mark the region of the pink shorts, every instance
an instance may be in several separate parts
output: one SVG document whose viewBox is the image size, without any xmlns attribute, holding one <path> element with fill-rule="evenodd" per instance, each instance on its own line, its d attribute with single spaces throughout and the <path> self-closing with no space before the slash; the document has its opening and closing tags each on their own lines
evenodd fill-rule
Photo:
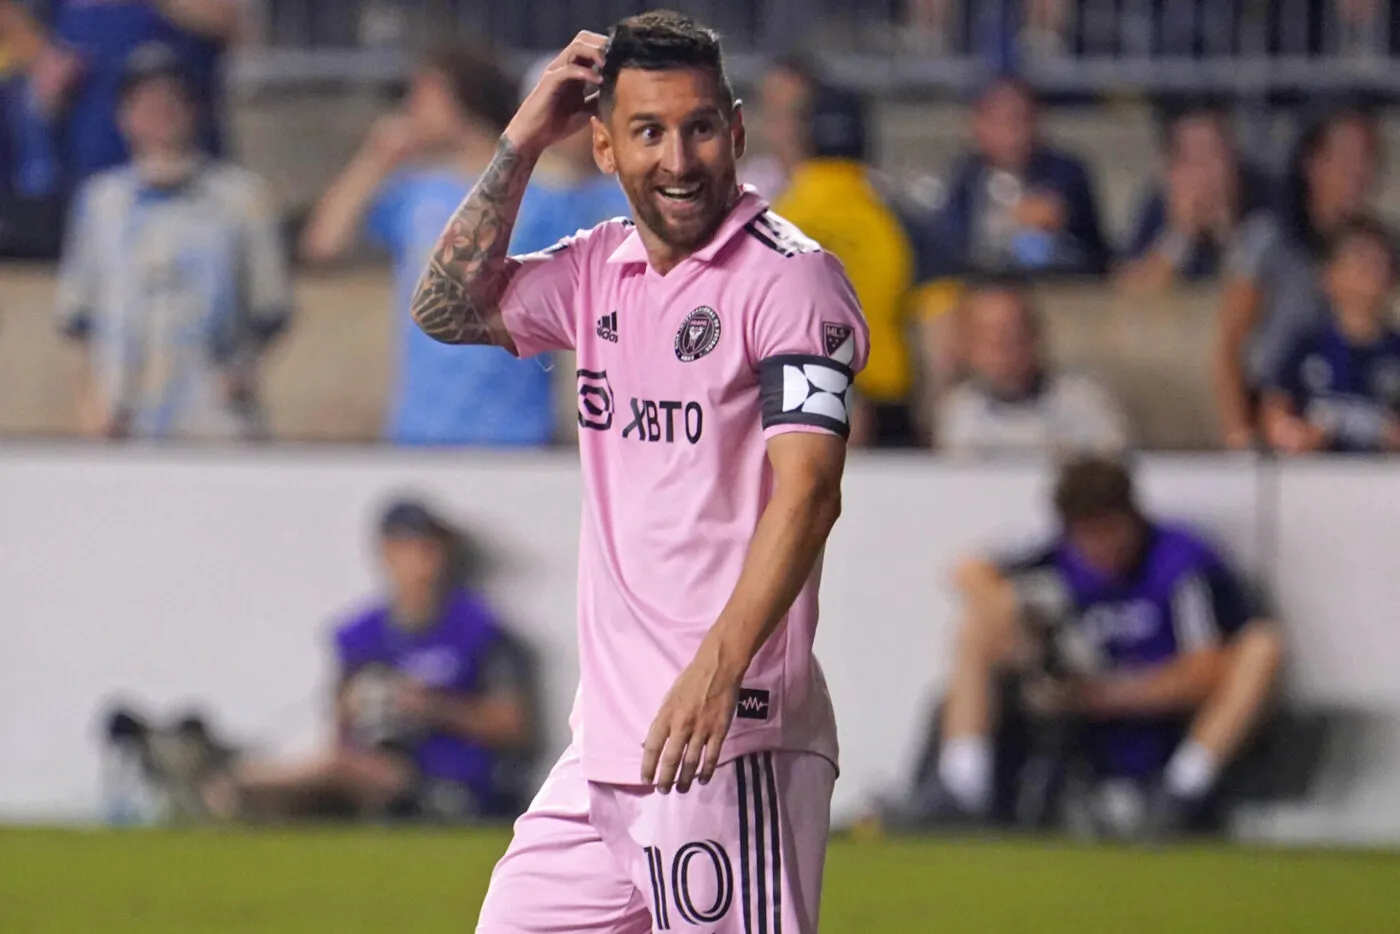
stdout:
<svg viewBox="0 0 1400 934">
<path fill-rule="evenodd" d="M 815 753 L 765 752 L 746 755 L 721 766 L 706 786 L 694 785 L 689 792 L 662 794 L 646 787 L 596 784 L 583 779 L 577 754 L 571 747 L 556 764 L 527 812 L 516 822 L 514 840 L 494 870 L 476 934 L 535 934 L 575 932 L 614 934 L 698 930 L 711 934 L 816 934 L 836 767 Z"/>
</svg>

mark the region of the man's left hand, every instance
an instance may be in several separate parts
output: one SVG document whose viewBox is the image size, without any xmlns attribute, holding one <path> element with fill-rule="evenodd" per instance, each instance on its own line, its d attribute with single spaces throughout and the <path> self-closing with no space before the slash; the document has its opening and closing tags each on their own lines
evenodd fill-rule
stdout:
<svg viewBox="0 0 1400 934">
<path fill-rule="evenodd" d="M 682 793 L 688 791 L 697 775 L 701 784 L 707 783 L 715 771 L 722 745 L 735 713 L 741 672 L 731 675 L 724 671 L 717 653 L 703 646 L 695 659 L 679 676 L 663 702 L 644 743 L 642 779 L 645 784 L 654 784 L 664 793 L 675 787 Z"/>
</svg>

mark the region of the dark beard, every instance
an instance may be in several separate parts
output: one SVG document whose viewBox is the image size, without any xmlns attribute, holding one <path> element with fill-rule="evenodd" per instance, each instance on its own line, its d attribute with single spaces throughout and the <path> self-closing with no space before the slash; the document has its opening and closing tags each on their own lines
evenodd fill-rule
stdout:
<svg viewBox="0 0 1400 934">
<path fill-rule="evenodd" d="M 711 208 L 712 214 L 698 233 L 690 237 L 672 228 L 663 215 L 652 196 L 655 185 L 649 178 L 637 183 L 622 180 L 622 185 L 633 210 L 634 217 L 667 246 L 675 250 L 693 251 L 708 242 L 723 222 L 738 197 L 737 168 L 732 168 L 718 179 L 718 184 L 707 185 L 705 198 L 715 197 L 714 192 L 723 192 L 723 200 Z"/>
</svg>

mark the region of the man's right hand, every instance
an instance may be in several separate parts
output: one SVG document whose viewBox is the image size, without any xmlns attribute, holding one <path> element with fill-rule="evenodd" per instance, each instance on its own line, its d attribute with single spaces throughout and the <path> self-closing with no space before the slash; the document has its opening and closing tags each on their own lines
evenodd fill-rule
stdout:
<svg viewBox="0 0 1400 934">
<path fill-rule="evenodd" d="M 539 82 L 526 98 L 504 132 L 506 137 L 522 153 L 537 155 L 553 144 L 582 129 L 596 110 L 597 90 L 602 81 L 600 72 L 608 37 L 583 30 L 547 67 Z"/>
</svg>

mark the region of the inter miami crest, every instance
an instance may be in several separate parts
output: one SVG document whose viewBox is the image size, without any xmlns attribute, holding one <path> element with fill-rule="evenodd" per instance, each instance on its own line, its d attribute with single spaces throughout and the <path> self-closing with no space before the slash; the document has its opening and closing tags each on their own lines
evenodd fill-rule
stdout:
<svg viewBox="0 0 1400 934">
<path fill-rule="evenodd" d="M 677 358 L 684 363 L 692 362 L 710 353 L 717 344 L 721 333 L 721 324 L 718 314 L 709 306 L 702 306 L 695 309 L 686 316 L 675 336 L 674 347 Z"/>
</svg>

